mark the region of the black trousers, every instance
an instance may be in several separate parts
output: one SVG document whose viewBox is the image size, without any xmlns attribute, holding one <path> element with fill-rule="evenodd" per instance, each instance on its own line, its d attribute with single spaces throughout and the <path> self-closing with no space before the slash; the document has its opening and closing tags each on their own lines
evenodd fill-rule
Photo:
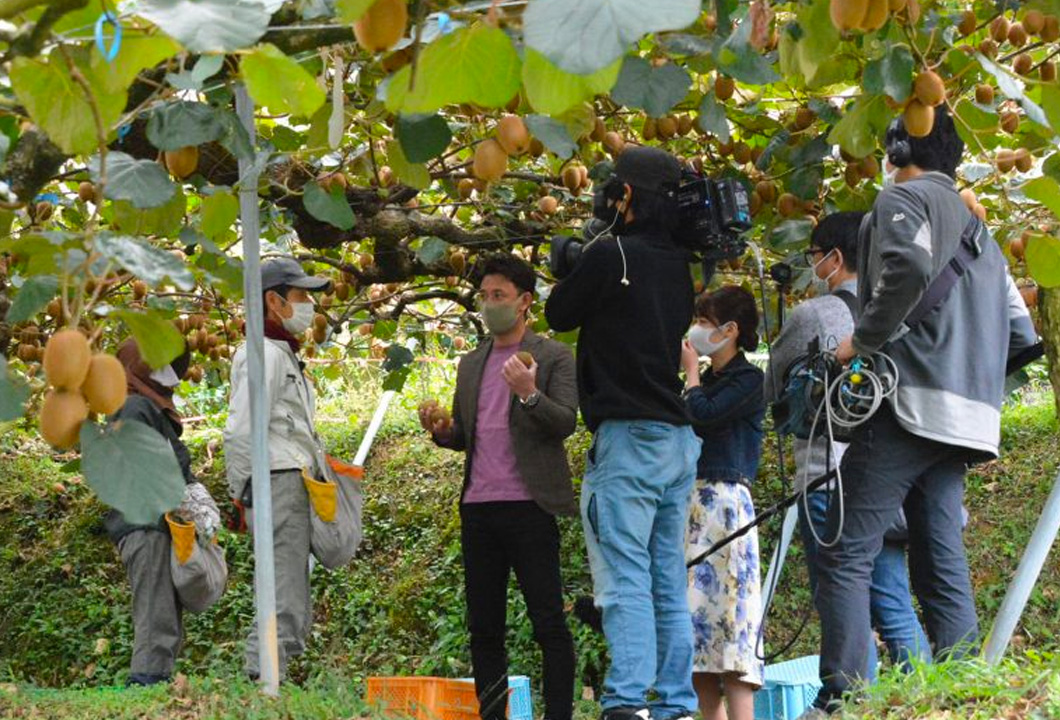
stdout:
<svg viewBox="0 0 1060 720">
<path fill-rule="evenodd" d="M 565 619 L 559 561 L 559 533 L 556 519 L 531 501 L 462 504 L 461 508 L 463 553 L 472 661 L 482 720 L 501 720 L 505 717 L 508 683 L 508 660 L 505 645 L 508 588 L 510 571 L 514 571 L 525 599 L 535 638 L 542 651 L 545 716 L 548 720 L 571 720 L 574 686 L 574 654 L 572 637 Z"/>
<path fill-rule="evenodd" d="M 970 451 L 915 436 L 900 426 L 886 402 L 870 421 L 858 429 L 842 461 L 845 513 L 842 534 L 834 547 L 818 549 L 818 586 L 816 602 L 821 621 L 821 676 L 823 684 L 815 705 L 830 709 L 863 673 L 868 655 L 871 569 L 884 541 L 884 534 L 896 519 L 900 507 L 905 509 L 909 531 L 909 568 L 913 589 L 921 604 L 925 626 L 937 658 L 958 657 L 976 649 L 978 624 L 963 541 L 963 502 L 964 480 Z M 838 502 L 830 507 L 826 537 L 833 537 L 838 523 Z"/>
</svg>

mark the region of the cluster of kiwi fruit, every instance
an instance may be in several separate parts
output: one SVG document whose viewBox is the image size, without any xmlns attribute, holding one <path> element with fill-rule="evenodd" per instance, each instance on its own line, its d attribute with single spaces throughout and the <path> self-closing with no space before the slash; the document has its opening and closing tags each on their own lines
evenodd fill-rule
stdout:
<svg viewBox="0 0 1060 720">
<path fill-rule="evenodd" d="M 102 353 L 93 354 L 86 336 L 77 329 L 68 328 L 56 332 L 48 341 L 44 349 L 43 367 L 47 381 L 51 387 L 44 398 L 39 417 L 40 431 L 44 440 L 57 449 L 65 451 L 78 443 L 81 426 L 91 412 L 101 415 L 112 415 L 124 405 L 127 394 L 126 374 L 123 366 L 115 357 Z"/>
</svg>

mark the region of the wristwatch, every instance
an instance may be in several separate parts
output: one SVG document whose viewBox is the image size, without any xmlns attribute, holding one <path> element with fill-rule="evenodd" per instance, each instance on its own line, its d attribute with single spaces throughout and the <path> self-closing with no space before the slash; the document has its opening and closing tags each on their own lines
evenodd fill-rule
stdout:
<svg viewBox="0 0 1060 720">
<path fill-rule="evenodd" d="M 526 409 L 531 409 L 537 405 L 540 399 L 541 395 L 540 391 L 535 390 L 524 399 L 519 398 L 521 405 Z"/>
</svg>

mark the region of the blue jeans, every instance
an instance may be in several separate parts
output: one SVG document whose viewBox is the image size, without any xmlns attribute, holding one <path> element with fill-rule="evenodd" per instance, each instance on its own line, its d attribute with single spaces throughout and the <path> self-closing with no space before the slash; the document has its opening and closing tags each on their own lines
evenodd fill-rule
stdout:
<svg viewBox="0 0 1060 720">
<path fill-rule="evenodd" d="M 885 643 L 891 663 L 908 669 L 910 659 L 931 662 L 930 645 L 912 603 L 905 547 L 900 544 L 885 542 L 873 565 L 870 590 L 870 614 L 872 625 Z M 811 591 L 816 594 L 818 566 L 817 561 L 819 549 L 809 529 L 805 506 L 799 501 L 799 527 L 806 555 Z M 829 543 L 832 538 L 827 529 L 827 516 L 830 493 L 826 491 L 811 492 L 808 499 L 810 514 L 818 537 Z M 870 682 L 875 681 L 878 656 L 875 643 L 870 638 L 868 660 L 863 677 Z"/>
<path fill-rule="evenodd" d="M 605 421 L 596 431 L 588 455 L 581 497 L 581 508 L 588 555 L 593 576 L 595 600 L 601 611 L 611 660 L 600 705 L 605 708 L 648 706 L 647 695 L 653 689 L 655 694 L 650 706 L 654 719 L 694 713 L 698 702 L 692 684 L 693 640 L 691 619 L 687 604 L 687 573 L 684 562 L 684 544 L 688 509 L 701 442 L 689 428 L 656 421 Z"/>
</svg>

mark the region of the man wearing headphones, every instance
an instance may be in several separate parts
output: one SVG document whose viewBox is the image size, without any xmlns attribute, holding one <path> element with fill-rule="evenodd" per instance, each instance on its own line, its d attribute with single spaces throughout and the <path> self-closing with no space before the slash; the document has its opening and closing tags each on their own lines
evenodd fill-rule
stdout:
<svg viewBox="0 0 1060 720">
<path fill-rule="evenodd" d="M 944 104 L 935 109 L 934 127 L 926 137 L 909 137 L 900 117 L 888 128 L 884 186 L 860 232 L 858 300 L 861 312 L 852 335 L 841 341 L 836 354 L 841 363 L 882 352 L 893 360 L 898 372 L 897 390 L 866 423 L 857 429 L 842 462 L 845 515 L 842 534 L 835 546 L 820 548 L 817 605 L 822 624 L 821 689 L 814 714 L 833 711 L 865 667 L 868 650 L 869 592 L 872 568 L 887 531 L 903 507 L 908 521 L 910 574 L 936 657 L 962 656 L 977 639 L 978 626 L 962 535 L 962 505 L 965 475 L 968 465 L 997 457 L 1006 364 L 1036 342 L 1033 326 L 998 247 L 983 224 L 970 213 L 958 194 L 954 179 L 965 147 Z M 837 509 L 828 517 L 831 529 L 838 525 Z"/>
<path fill-rule="evenodd" d="M 694 292 L 689 268 L 690 254 L 675 243 L 677 208 L 675 194 L 681 178 L 681 165 L 672 155 L 656 148 L 629 147 L 618 157 L 613 177 L 598 191 L 593 213 L 613 235 L 589 243 L 569 275 L 554 287 L 544 309 L 549 326 L 558 332 L 579 329 L 577 363 L 580 409 L 593 438 L 581 491 L 582 518 L 594 584 L 595 603 L 600 608 L 611 661 L 601 700 L 604 720 L 663 720 L 692 716 L 698 704 L 692 685 L 693 653 L 692 624 L 686 598 L 687 573 L 684 564 L 685 527 L 700 446 L 685 411 L 679 374 L 682 339 L 692 320 Z"/>
</svg>

